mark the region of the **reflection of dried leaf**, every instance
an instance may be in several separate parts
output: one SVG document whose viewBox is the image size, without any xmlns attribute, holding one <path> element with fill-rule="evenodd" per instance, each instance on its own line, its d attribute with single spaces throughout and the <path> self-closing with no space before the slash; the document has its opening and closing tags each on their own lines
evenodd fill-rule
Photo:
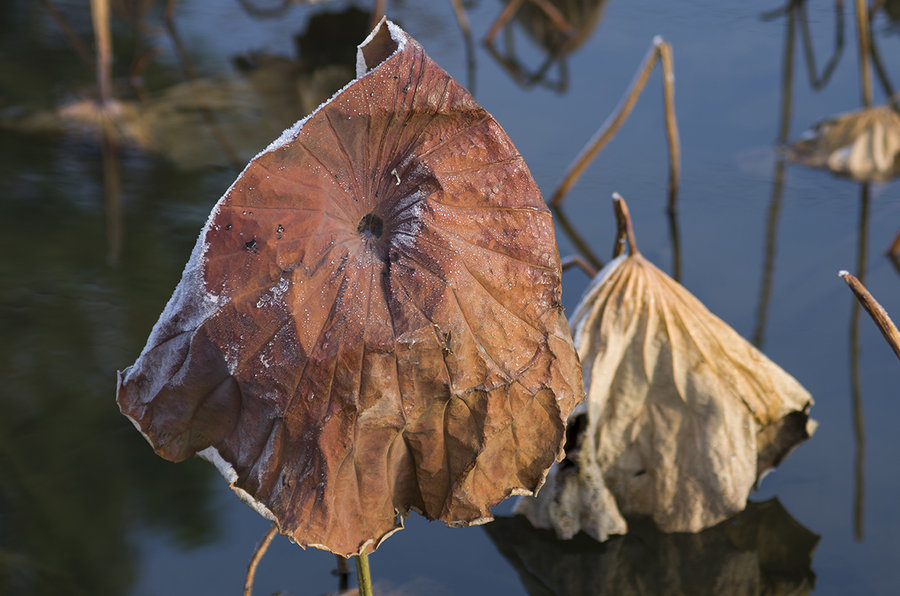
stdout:
<svg viewBox="0 0 900 596">
<path fill-rule="evenodd" d="M 398 528 L 409 509 L 461 526 L 490 519 L 489 508 L 511 494 L 535 491 L 562 447 L 565 418 L 583 394 L 580 369 L 560 304 L 560 266 L 551 216 L 524 162 L 500 126 L 404 32 L 390 23 L 381 25 L 360 49 L 358 78 L 254 159 L 213 210 L 179 285 L 136 364 L 121 374 L 117 401 L 162 456 L 178 461 L 198 451 L 217 464 L 235 490 L 301 545 L 313 545 L 345 555 L 360 552 Z"/>
<path fill-rule="evenodd" d="M 235 58 L 240 75 L 198 79 L 173 85 L 151 94 L 141 101 L 122 99 L 115 101 L 110 109 L 100 110 L 96 100 L 82 100 L 69 103 L 55 110 L 7 118 L 0 117 L 0 126 L 28 133 L 101 137 L 101 133 L 110 133 L 116 143 L 130 146 L 165 157 L 178 167 L 185 170 L 229 163 L 229 149 L 222 146 L 223 139 L 242 159 L 249 159 L 296 119 L 298 113 L 309 113 L 343 86 L 354 74 L 353 64 L 343 59 L 347 50 L 355 56 L 355 46 L 344 47 L 354 31 L 360 31 L 363 37 L 368 31 L 369 15 L 352 7 L 337 14 L 320 13 L 311 17 L 306 32 L 296 39 L 303 52 L 300 60 L 258 53 Z M 342 37 L 334 35 L 332 31 L 339 25 L 345 33 Z M 322 43 L 322 36 L 328 36 L 330 43 Z"/>
<path fill-rule="evenodd" d="M 572 540 L 560 541 L 552 532 L 534 528 L 523 517 L 499 518 L 484 528 L 500 551 L 515 567 L 527 592 L 533 596 L 620 595 L 696 595 L 700 594 L 731 595 L 798 595 L 811 593 L 816 583 L 810 560 L 819 538 L 794 520 L 775 498 L 761 503 L 749 503 L 748 508 L 735 517 L 697 534 L 665 534 L 646 523 L 635 523 L 628 534 L 600 544 L 581 533 Z"/>
<path fill-rule="evenodd" d="M 788 149 L 790 159 L 808 166 L 828 169 L 837 174 L 851 177 L 861 181 L 884 182 L 900 174 L 900 116 L 889 105 L 872 108 L 840 115 L 817 124 Z"/>
<path fill-rule="evenodd" d="M 570 54 L 583 45 L 591 37 L 601 20 L 607 0 L 549 0 L 551 4 L 557 9 L 563 18 L 574 30 L 573 35 L 567 36 L 549 19 L 545 11 L 534 2 L 525 2 L 516 13 L 516 19 L 533 40 L 549 52 L 558 55 Z"/>
<path fill-rule="evenodd" d="M 537 525 L 554 527 L 562 537 L 571 537 L 581 528 L 601 541 L 610 533 L 621 533 L 626 525 L 620 514 L 651 516 L 663 531 L 700 531 L 743 509 L 754 484 L 798 443 L 807 438 L 815 426 L 807 418 L 812 399 L 799 383 L 706 309 L 693 295 L 641 256 L 631 240 L 631 255 L 618 257 L 598 274 L 572 318 L 576 348 L 582 360 L 588 397 L 586 412 L 572 416 L 567 458 L 555 472 L 537 500 L 523 499 L 519 508 Z"/>
</svg>

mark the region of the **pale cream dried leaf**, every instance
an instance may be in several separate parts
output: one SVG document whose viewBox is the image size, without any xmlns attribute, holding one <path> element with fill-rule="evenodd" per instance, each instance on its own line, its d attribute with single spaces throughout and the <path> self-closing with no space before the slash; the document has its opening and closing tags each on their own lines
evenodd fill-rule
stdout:
<svg viewBox="0 0 900 596">
<path fill-rule="evenodd" d="M 597 277 L 571 319 L 576 348 L 582 361 L 588 400 L 571 417 L 566 461 L 548 477 L 548 484 L 537 499 L 522 499 L 517 510 L 539 527 L 552 527 L 561 537 L 570 537 L 582 529 L 599 540 L 626 531 L 624 516 L 650 516 L 663 531 L 700 531 L 743 509 L 749 493 L 761 477 L 815 430 L 807 415 L 813 399 L 799 383 L 708 310 L 685 289 L 636 252 L 613 260 Z"/>
<path fill-rule="evenodd" d="M 838 175 L 848 176 L 861 181 L 884 182 L 900 174 L 900 116 L 890 106 L 880 106 L 842 114 L 816 124 L 789 148 L 789 159 L 808 166 L 827 169 Z"/>
</svg>

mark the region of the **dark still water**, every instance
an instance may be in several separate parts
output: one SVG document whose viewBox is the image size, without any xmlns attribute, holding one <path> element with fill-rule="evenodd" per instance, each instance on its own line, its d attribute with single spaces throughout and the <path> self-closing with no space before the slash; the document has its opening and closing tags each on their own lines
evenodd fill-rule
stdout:
<svg viewBox="0 0 900 596">
<path fill-rule="evenodd" d="M 900 319 L 900 272 L 884 254 L 900 227 L 900 182 L 866 185 L 781 161 L 775 147 L 783 129 L 790 140 L 823 118 L 861 107 L 859 65 L 851 2 L 837 20 L 834 5 L 824 1 L 762 19 L 778 2 L 622 0 L 556 3 L 577 16 L 578 44 L 541 71 L 549 53 L 535 42 L 539 24 L 523 11 L 496 42 L 502 61 L 476 41 L 471 65 L 449 2 L 389 1 L 388 16 L 398 22 L 500 122 L 525 158 L 544 194 L 549 197 L 569 163 L 615 107 L 657 34 L 673 44 L 683 172 L 675 241 L 664 209 L 668 177 L 660 73 L 655 71 L 628 122 L 569 193 L 563 213 L 595 257 L 607 261 L 616 229 L 609 198 L 615 190 L 628 199 L 643 255 L 671 274 L 678 267 L 682 283 L 715 313 L 756 344 L 813 393 L 818 431 L 763 482 L 747 512 L 703 534 L 666 536 L 638 524 L 633 534 L 601 545 L 583 535 L 564 543 L 513 518 L 460 531 L 414 516 L 370 558 L 377 591 L 384 594 L 798 593 L 893 594 L 900 592 L 900 471 L 896 428 L 900 420 L 900 364 L 836 273 L 843 268 L 857 273 L 895 319 Z M 232 182 L 238 167 L 353 76 L 354 47 L 367 34 L 367 16 L 347 11 L 335 25 L 313 17 L 372 3 L 292 5 L 277 16 L 252 16 L 242 6 L 280 3 L 186 0 L 177 8 L 176 28 L 196 82 L 190 86 L 173 42 L 161 23 L 162 1 L 148 6 L 140 45 L 121 12 L 114 17 L 115 93 L 131 102 L 142 94 L 144 109 L 126 114 L 112 148 L 101 142 L 90 120 L 53 111 L 94 93 L 93 74 L 42 2 L 6 0 L 0 11 L 0 246 L 0 591 L 12 594 L 236 594 L 242 589 L 247 560 L 270 524 L 236 499 L 213 467 L 195 458 L 176 466 L 157 457 L 115 406 L 116 371 L 133 363 L 174 287 L 210 209 Z M 258 568 L 256 593 L 325 594 L 338 589 L 334 556 L 314 549 L 303 551 L 279 536 Z M 887 79 L 900 86 L 900 29 L 889 17 L 896 1 L 874 16 L 872 30 Z M 90 51 L 92 40 L 87 1 L 52 2 Z M 466 3 L 475 39 L 481 40 L 504 3 L 476 0 Z M 564 274 L 563 305 L 572 312 L 589 279 L 573 269 Z M 557 226 L 560 253 L 575 253 L 575 241 Z M 134 64 L 141 68 L 142 89 L 137 93 L 127 78 Z M 804 26 L 814 55 L 814 75 L 803 42 Z M 875 103 L 887 101 L 883 85 L 875 78 Z M 823 85 L 819 80 L 834 54 L 835 68 Z M 495 512 L 508 516 L 513 503 L 505 502 Z"/>
</svg>

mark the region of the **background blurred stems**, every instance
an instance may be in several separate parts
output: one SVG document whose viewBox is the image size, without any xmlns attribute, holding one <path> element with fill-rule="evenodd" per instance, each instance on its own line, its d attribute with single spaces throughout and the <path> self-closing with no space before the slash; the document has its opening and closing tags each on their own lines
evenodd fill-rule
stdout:
<svg viewBox="0 0 900 596">
<path fill-rule="evenodd" d="M 91 0 L 91 10 L 93 26 L 95 34 L 96 51 L 97 77 L 101 104 L 107 106 L 112 98 L 111 79 L 112 49 L 112 43 L 110 27 L 110 13 L 108 0 Z"/>
</svg>

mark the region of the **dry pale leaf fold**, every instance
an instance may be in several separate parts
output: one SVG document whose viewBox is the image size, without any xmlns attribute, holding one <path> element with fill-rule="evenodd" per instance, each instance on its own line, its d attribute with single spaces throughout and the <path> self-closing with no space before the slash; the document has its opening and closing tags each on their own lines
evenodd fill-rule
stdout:
<svg viewBox="0 0 900 596">
<path fill-rule="evenodd" d="M 548 485 L 537 499 L 522 499 L 517 508 L 537 526 L 554 528 L 564 538 L 583 530 L 600 540 L 626 530 L 626 516 L 650 516 L 663 531 L 700 531 L 744 509 L 748 495 L 764 474 L 815 429 L 808 415 L 813 400 L 807 391 L 794 379 L 713 314 L 699 300 L 634 250 L 611 261 L 596 277 L 571 319 L 576 348 L 582 361 L 588 400 L 571 416 L 567 459 L 550 474 Z"/>
<path fill-rule="evenodd" d="M 800 139 L 789 147 L 788 156 L 794 161 L 812 167 L 827 169 L 838 175 L 847 176 L 866 182 L 885 182 L 900 174 L 900 115 L 889 106 L 879 106 L 858 111 L 842 114 L 818 123 L 802 135 Z"/>
</svg>

